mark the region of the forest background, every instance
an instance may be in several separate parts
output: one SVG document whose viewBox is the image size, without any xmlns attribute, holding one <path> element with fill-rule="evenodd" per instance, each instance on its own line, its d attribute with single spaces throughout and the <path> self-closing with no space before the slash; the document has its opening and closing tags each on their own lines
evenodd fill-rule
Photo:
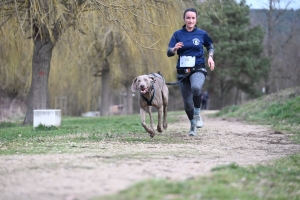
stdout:
<svg viewBox="0 0 300 200">
<path fill-rule="evenodd" d="M 167 46 L 172 33 L 183 25 L 182 13 L 188 7 L 196 7 L 199 11 L 198 27 L 207 31 L 214 41 L 216 70 L 209 73 L 203 89 L 208 91 L 210 95 L 209 109 L 219 109 L 227 105 L 240 104 L 250 99 L 268 93 L 276 92 L 279 90 L 300 85 L 299 75 L 300 69 L 297 64 L 300 60 L 300 54 L 298 50 L 300 45 L 300 39 L 297 35 L 300 29 L 299 10 L 277 8 L 275 4 L 271 3 L 269 8 L 258 10 L 251 10 L 242 0 L 240 4 L 232 0 L 221 1 L 213 0 L 209 4 L 205 1 L 179 1 L 170 1 L 167 10 L 168 20 L 164 22 L 163 26 L 157 26 L 154 33 L 152 32 L 138 39 L 133 39 L 123 30 L 110 21 L 100 18 L 90 18 L 82 29 L 67 29 L 54 47 L 52 57 L 48 88 L 48 108 L 62 109 L 62 115 L 78 115 L 90 111 L 101 111 L 102 115 L 138 113 L 137 99 L 139 94 L 132 94 L 130 87 L 132 81 L 136 76 L 160 71 L 168 82 L 176 81 L 175 66 L 176 56 L 169 59 L 166 55 Z M 26 111 L 26 100 L 31 86 L 33 47 L 33 40 L 21 30 L 13 28 L 9 23 L 1 24 L 0 41 L 0 120 L 12 116 L 23 116 Z M 170 86 L 170 100 L 168 110 L 183 110 L 183 105 L 178 86 Z M 161 18 L 161 14 L 153 17 Z"/>
</svg>

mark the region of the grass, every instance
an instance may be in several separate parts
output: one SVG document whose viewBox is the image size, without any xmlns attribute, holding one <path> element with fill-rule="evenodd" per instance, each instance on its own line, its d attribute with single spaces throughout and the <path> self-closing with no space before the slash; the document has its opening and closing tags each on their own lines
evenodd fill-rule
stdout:
<svg viewBox="0 0 300 200">
<path fill-rule="evenodd" d="M 298 200 L 300 196 L 299 186 L 300 178 L 300 155 L 296 155 L 275 161 L 265 166 L 261 165 L 246 167 L 241 167 L 233 163 L 233 164 L 218 167 L 213 170 L 213 175 L 209 176 L 203 176 L 184 181 L 174 182 L 166 180 L 149 180 L 135 185 L 117 194 L 108 196 L 104 196 L 93 199 L 95 200 L 114 200 L 118 199 L 127 200 L 133 199 L 138 200 L 155 200 L 159 199 L 186 200 L 193 200 L 197 199 L 206 200 L 233 200 L 237 199 L 244 200 L 268 200 L 281 199 Z"/>
<path fill-rule="evenodd" d="M 281 132 L 292 133 L 295 142 L 300 143 L 300 87 L 296 88 L 288 89 L 280 92 L 263 97 L 250 102 L 242 106 L 232 106 L 224 108 L 221 112 L 217 113 L 216 116 L 229 117 L 238 117 L 244 120 L 256 123 L 266 125 L 270 125 L 275 130 Z"/>
<path fill-rule="evenodd" d="M 153 200 L 164 199 L 179 200 L 183 199 L 220 200 L 300 200 L 300 154 L 289 156 L 267 163 L 269 164 L 241 167 L 234 163 L 214 168 L 210 175 L 197 177 L 183 181 L 171 181 L 164 179 L 153 179 L 144 181 L 134 185 L 125 190 L 113 195 L 97 197 L 93 200 L 116 200 L 120 199 L 125 200 Z M 180 138 L 164 137 L 159 135 L 152 139 L 150 139 L 141 126 L 139 115 L 131 115 L 129 116 L 121 116 L 94 118 L 78 118 L 70 117 L 62 119 L 62 126 L 58 128 L 48 127 L 39 127 L 34 130 L 31 126 L 22 126 L 12 123 L 0 123 L 0 155 L 31 154 L 61 153 L 70 152 L 75 153 L 83 151 L 87 145 L 90 151 L 98 141 L 116 141 L 138 143 L 180 143 L 184 142 Z M 225 117 L 237 117 L 253 123 L 265 124 L 270 126 L 275 130 L 287 133 L 291 133 L 295 142 L 300 143 L 300 115 L 300 88 L 295 88 L 260 98 L 241 106 L 232 106 L 224 109 L 215 115 Z M 177 116 L 185 113 L 182 112 L 169 112 L 169 123 L 177 121 Z"/>
<path fill-rule="evenodd" d="M 198 177 L 185 181 L 151 180 L 145 181 L 135 185 L 117 194 L 95 198 L 94 200 L 113 200 L 118 199 L 127 200 L 131 199 L 140 200 L 155 200 L 159 199 L 186 200 L 190 199 L 193 200 L 197 199 L 206 200 L 275 200 L 300 200 L 300 154 L 289 156 L 276 160 L 265 165 L 259 165 L 244 167 L 239 166 L 234 163 L 214 168 L 211 175 Z M 254 123 L 270 125 L 274 130 L 292 134 L 292 137 L 296 143 L 300 143 L 300 88 L 294 88 L 282 91 L 278 93 L 259 98 L 244 105 L 227 107 L 214 115 L 221 117 L 232 117 L 239 118 Z"/>
<path fill-rule="evenodd" d="M 174 137 L 164 137 L 158 134 L 152 140 L 140 124 L 140 116 L 136 114 L 133 115 L 89 118 L 77 117 L 63 117 L 60 128 L 52 127 L 47 127 L 40 125 L 34 129 L 32 126 L 23 126 L 18 123 L 6 122 L 0 122 L 0 155 L 23 154 L 34 154 L 57 153 L 77 153 L 84 150 L 83 146 L 89 145 L 89 148 L 96 148 L 99 141 L 130 142 L 165 143 L 175 143 L 182 142 Z M 169 123 L 172 123 L 178 119 L 177 115 L 183 115 L 185 112 L 170 112 L 168 118 Z M 153 117 L 156 123 L 157 121 L 157 114 L 154 112 Z"/>
</svg>

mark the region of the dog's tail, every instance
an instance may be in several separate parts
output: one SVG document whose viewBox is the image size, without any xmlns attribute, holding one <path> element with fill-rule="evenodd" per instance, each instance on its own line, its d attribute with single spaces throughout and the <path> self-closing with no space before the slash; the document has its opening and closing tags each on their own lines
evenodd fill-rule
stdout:
<svg viewBox="0 0 300 200">
<path fill-rule="evenodd" d="M 164 76 L 160 73 L 160 72 L 159 70 L 157 73 L 157 75 L 158 73 L 161 77 L 163 81 L 164 84 L 165 82 Z"/>
<path fill-rule="evenodd" d="M 158 74 L 162 77 L 164 76 L 160 73 L 160 72 L 159 70 L 157 73 Z"/>
<path fill-rule="evenodd" d="M 164 83 L 165 81 L 165 80 L 163 76 L 160 72 L 159 70 L 157 73 L 154 73 L 148 74 L 154 77 L 158 77 L 162 79 Z M 157 76 L 158 75 L 160 76 Z"/>
</svg>

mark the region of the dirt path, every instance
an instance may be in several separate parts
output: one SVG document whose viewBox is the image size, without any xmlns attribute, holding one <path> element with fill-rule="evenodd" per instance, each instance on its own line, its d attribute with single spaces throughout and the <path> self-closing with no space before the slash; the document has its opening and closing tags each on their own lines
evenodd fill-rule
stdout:
<svg viewBox="0 0 300 200">
<path fill-rule="evenodd" d="M 163 178 L 175 180 L 182 180 L 194 176 L 208 174 L 211 168 L 219 165 L 234 162 L 240 165 L 250 165 L 258 163 L 263 163 L 272 159 L 300 152 L 300 145 L 291 144 L 288 140 L 286 134 L 276 133 L 265 126 L 251 125 L 241 122 L 232 120 L 230 121 L 219 118 L 207 118 L 207 111 L 202 114 L 205 126 L 198 131 L 199 136 L 193 138 L 185 136 L 189 126 L 187 118 L 183 115 L 181 122 L 169 125 L 169 130 L 164 134 L 172 134 L 182 138 L 183 144 L 135 144 L 103 142 L 98 144 L 96 149 L 86 149 L 86 153 L 74 154 L 39 155 L 28 155 L 0 156 L 0 200 L 29 200 L 46 199 L 53 200 L 83 200 L 97 196 L 118 192 L 139 181 L 151 178 Z"/>
</svg>

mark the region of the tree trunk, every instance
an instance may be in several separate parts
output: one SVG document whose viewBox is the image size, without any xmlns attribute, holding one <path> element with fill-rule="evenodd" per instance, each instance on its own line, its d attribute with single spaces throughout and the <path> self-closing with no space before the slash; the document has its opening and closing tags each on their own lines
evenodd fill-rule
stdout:
<svg viewBox="0 0 300 200">
<path fill-rule="evenodd" d="M 101 108 L 100 112 L 101 116 L 106 116 L 110 115 L 110 83 L 109 85 L 110 79 L 110 73 L 108 65 L 110 65 L 109 64 L 105 58 L 104 62 L 105 62 L 104 68 L 102 71 L 102 77 L 101 82 L 102 80 L 101 100 Z"/>
<path fill-rule="evenodd" d="M 271 83 L 270 77 L 273 70 L 272 71 L 273 61 L 273 44 L 274 26 L 275 26 L 272 17 L 273 19 L 273 0 L 269 0 L 269 9 L 267 17 L 267 21 L 268 25 L 267 29 L 267 56 L 272 60 L 271 62 L 269 74 L 265 77 L 265 94 L 269 94 L 270 93 L 270 89 Z"/>
<path fill-rule="evenodd" d="M 37 36 L 34 40 L 34 49 L 32 63 L 32 78 L 30 90 L 29 94 L 27 98 L 27 110 L 25 118 L 22 124 L 28 124 L 33 123 L 33 110 L 38 109 L 47 109 L 48 91 L 48 81 L 50 69 L 50 65 L 52 56 L 52 51 L 55 43 L 51 41 L 50 37 L 44 36 L 42 38 Z"/>
<path fill-rule="evenodd" d="M 236 88 L 235 98 L 234 102 L 235 100 L 235 105 L 239 105 L 238 104 L 239 90 L 240 89 Z"/>
<path fill-rule="evenodd" d="M 126 90 L 127 96 L 126 95 L 127 101 L 126 100 L 127 105 L 126 105 L 127 107 L 127 114 L 132 114 L 133 112 L 133 101 L 131 88 L 131 84 L 127 84 L 126 86 Z"/>
</svg>

